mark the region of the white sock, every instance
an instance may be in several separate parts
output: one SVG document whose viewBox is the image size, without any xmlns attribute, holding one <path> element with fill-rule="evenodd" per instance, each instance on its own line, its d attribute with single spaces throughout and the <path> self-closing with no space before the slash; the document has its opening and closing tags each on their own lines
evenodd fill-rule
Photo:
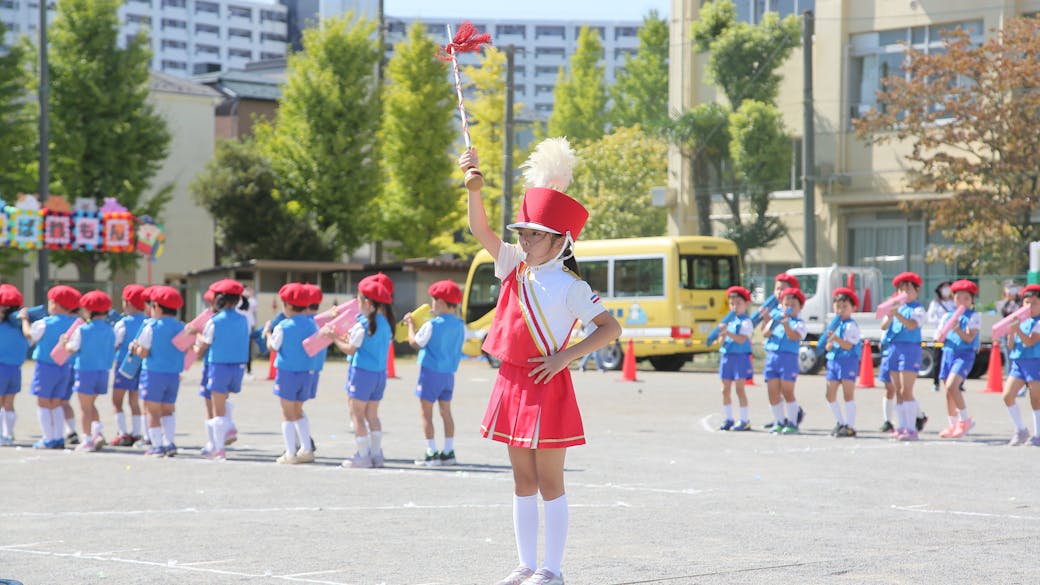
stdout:
<svg viewBox="0 0 1040 585">
<path fill-rule="evenodd" d="M 206 447 L 208 451 L 212 451 L 216 449 L 216 443 L 214 435 L 214 419 L 213 418 L 205 420 L 204 425 L 206 430 L 207 436 L 207 443 Z"/>
<path fill-rule="evenodd" d="M 6 413 L 6 422 L 8 430 L 8 436 L 13 436 L 13 432 L 17 418 L 16 411 L 12 410 L 8 410 Z"/>
<path fill-rule="evenodd" d="M 963 409 L 957 409 L 957 418 L 962 421 L 966 421 L 971 417 L 969 417 L 967 409 Z"/>
<path fill-rule="evenodd" d="M 228 425 L 226 417 L 221 417 L 217 416 L 213 418 L 213 434 L 214 450 L 219 451 L 224 449 L 226 436 L 231 425 Z"/>
<path fill-rule="evenodd" d="M 956 416 L 948 416 L 949 425 L 951 428 L 955 426 L 959 420 L 959 416 L 955 415 Z"/>
<path fill-rule="evenodd" d="M 839 425 L 844 425 L 845 423 L 841 409 L 840 405 L 835 401 L 833 402 L 829 402 L 828 405 L 832 412 L 836 420 Z"/>
<path fill-rule="evenodd" d="M 1016 430 L 1020 431 L 1025 429 L 1025 426 L 1022 420 L 1021 413 L 1018 403 L 1008 407 L 1008 411 L 1015 426 Z"/>
<path fill-rule="evenodd" d="M 733 410 L 731 404 L 724 404 L 723 407 L 725 420 L 733 420 Z"/>
<path fill-rule="evenodd" d="M 514 495 L 513 502 L 513 510 L 514 530 L 517 549 L 520 564 L 533 570 L 537 567 L 537 550 L 539 515 L 538 504 L 536 495 L 522 497 Z"/>
<path fill-rule="evenodd" d="M 882 404 L 883 408 L 883 412 L 884 420 L 891 422 L 895 417 L 895 401 L 891 399 L 887 398 L 883 398 Z"/>
<path fill-rule="evenodd" d="M 845 402 L 845 424 L 850 428 L 855 429 L 856 409 L 856 404 L 854 400 Z"/>
<path fill-rule="evenodd" d="M 91 424 L 91 429 L 90 433 L 92 437 L 96 437 L 101 435 L 104 427 L 99 421 L 93 421 Z"/>
<path fill-rule="evenodd" d="M 63 434 L 64 414 L 63 410 L 60 406 L 51 409 L 53 439 L 59 439 L 63 438 Z"/>
<path fill-rule="evenodd" d="M 298 449 L 296 441 L 297 440 L 294 422 L 284 421 L 282 423 L 282 433 L 287 455 L 292 455 L 294 456 Z"/>
<path fill-rule="evenodd" d="M 310 451 L 310 433 L 309 422 L 306 417 L 302 417 L 294 422 L 295 429 L 298 435 L 302 451 L 303 450 Z"/>
<path fill-rule="evenodd" d="M 143 430 L 143 429 L 147 428 L 146 419 L 145 415 L 132 415 L 132 429 L 131 434 L 140 436 Z"/>
<path fill-rule="evenodd" d="M 799 408 L 797 401 L 790 402 L 786 402 L 786 406 L 787 417 L 791 425 L 797 425 Z"/>
<path fill-rule="evenodd" d="M 444 450 L 446 452 L 452 452 L 454 449 L 454 437 L 445 437 Z"/>
<path fill-rule="evenodd" d="M 784 419 L 783 408 L 783 402 L 779 402 L 781 403 L 771 405 L 770 407 L 774 418 L 774 424 L 778 424 L 782 423 Z"/>
<path fill-rule="evenodd" d="M 436 443 L 435 439 L 429 439 L 425 441 L 426 443 L 426 447 L 428 452 L 435 452 L 437 451 L 436 447 Z"/>
<path fill-rule="evenodd" d="M 124 412 L 120 411 L 115 414 L 116 423 L 120 434 L 127 434 L 126 417 Z"/>
<path fill-rule="evenodd" d="M 233 428 L 234 424 L 232 416 L 233 416 L 234 406 L 232 402 L 226 400 L 225 404 L 225 408 L 226 412 L 225 417 L 227 421 L 228 428 Z"/>
<path fill-rule="evenodd" d="M 54 439 L 54 434 L 52 428 L 52 417 L 51 410 L 43 407 L 38 407 L 38 418 L 40 425 L 42 438 L 45 442 Z"/>
<path fill-rule="evenodd" d="M 371 452 L 371 443 L 370 439 L 368 435 L 364 436 L 357 436 L 356 439 L 357 451 L 360 456 L 365 457 L 370 456 Z"/>
<path fill-rule="evenodd" d="M 14 411 L 10 411 L 5 409 L 0 409 L 0 436 L 8 437 L 9 436 L 13 436 L 13 431 L 14 421 L 13 419 Z"/>
<path fill-rule="evenodd" d="M 897 429 L 907 429 L 908 427 L 906 423 L 906 409 L 903 403 L 896 403 L 896 410 L 898 421 Z"/>
<path fill-rule="evenodd" d="M 371 442 L 371 454 L 378 454 L 382 452 L 381 446 L 383 434 L 382 431 L 372 431 L 369 435 Z"/>
<path fill-rule="evenodd" d="M 544 567 L 556 575 L 561 575 L 561 567 L 566 541 L 569 518 L 569 513 L 566 494 L 550 501 L 544 501 L 545 523 L 545 542 Z"/>
<path fill-rule="evenodd" d="M 747 406 L 739 406 L 740 420 L 743 421 L 749 421 L 749 410 Z"/>
<path fill-rule="evenodd" d="M 163 440 L 163 431 L 161 425 L 156 427 L 149 427 L 147 431 L 153 447 L 161 447 Z"/>
<path fill-rule="evenodd" d="M 1040 436 L 1040 410 L 1033 410 L 1034 428 L 1034 436 Z"/>
<path fill-rule="evenodd" d="M 176 424 L 175 415 L 171 414 L 166 416 L 161 416 L 161 427 L 163 432 L 165 443 L 164 441 L 163 446 L 168 446 L 175 445 L 175 430 Z"/>
<path fill-rule="evenodd" d="M 76 425 L 76 421 L 75 417 L 71 418 L 64 418 L 66 428 L 68 433 L 73 433 L 77 432 Z M 62 413 L 62 416 L 64 416 L 64 409 L 61 409 Z"/>
</svg>

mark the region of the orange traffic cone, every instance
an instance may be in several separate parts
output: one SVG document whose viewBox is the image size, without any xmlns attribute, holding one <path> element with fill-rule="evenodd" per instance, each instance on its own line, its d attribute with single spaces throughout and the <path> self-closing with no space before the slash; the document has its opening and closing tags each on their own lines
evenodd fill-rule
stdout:
<svg viewBox="0 0 1040 585">
<path fill-rule="evenodd" d="M 749 378 L 745 382 L 745 386 L 755 386 L 756 384 L 754 381 L 754 373 L 753 358 L 753 354 L 749 354 L 749 359 L 751 366 L 751 374 Z"/>
<path fill-rule="evenodd" d="M 871 294 L 869 288 L 865 288 L 863 296 L 862 305 L 862 311 L 867 312 L 873 312 L 871 305 Z"/>
<path fill-rule="evenodd" d="M 859 371 L 859 377 L 856 386 L 858 388 L 876 388 L 875 382 L 871 346 L 869 339 L 864 344 Z"/>
<path fill-rule="evenodd" d="M 389 346 L 388 352 L 387 363 L 387 378 L 397 378 L 395 366 L 395 353 L 394 344 L 392 341 Z"/>
<path fill-rule="evenodd" d="M 622 381 L 628 381 L 633 382 L 637 381 L 636 374 L 636 360 L 634 354 L 634 345 L 633 340 L 629 339 L 623 360 L 622 375 Z"/>
<path fill-rule="evenodd" d="M 277 373 L 277 368 L 275 364 L 277 357 L 277 351 L 272 351 L 269 355 L 269 370 L 267 376 L 267 380 L 275 380 Z"/>
<path fill-rule="evenodd" d="M 1002 374 L 1003 374 L 1001 354 L 998 343 L 994 343 L 991 349 L 987 371 L 987 383 L 985 388 L 981 393 L 1003 393 L 1002 380 Z"/>
</svg>

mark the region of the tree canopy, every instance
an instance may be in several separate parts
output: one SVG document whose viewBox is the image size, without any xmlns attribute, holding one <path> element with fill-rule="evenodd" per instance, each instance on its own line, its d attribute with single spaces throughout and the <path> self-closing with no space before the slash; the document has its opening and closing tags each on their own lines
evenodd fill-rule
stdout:
<svg viewBox="0 0 1040 585">
<path fill-rule="evenodd" d="M 643 26 L 639 30 L 639 47 L 635 56 L 626 56 L 623 68 L 618 70 L 615 83 L 611 87 L 610 93 L 612 100 L 610 119 L 615 127 L 640 125 L 645 131 L 656 133 L 662 131 L 670 121 L 667 101 L 668 85 L 669 30 L 667 21 L 659 17 L 656 11 L 651 11 L 643 20 Z"/>
<path fill-rule="evenodd" d="M 608 96 L 605 81 L 604 67 L 601 63 L 604 50 L 598 33 L 584 25 L 579 32 L 576 49 L 570 60 L 570 71 L 560 68 L 554 91 L 554 106 L 548 122 L 548 132 L 550 136 L 566 137 L 577 147 L 586 141 L 595 141 L 602 137 L 606 129 Z"/>
</svg>

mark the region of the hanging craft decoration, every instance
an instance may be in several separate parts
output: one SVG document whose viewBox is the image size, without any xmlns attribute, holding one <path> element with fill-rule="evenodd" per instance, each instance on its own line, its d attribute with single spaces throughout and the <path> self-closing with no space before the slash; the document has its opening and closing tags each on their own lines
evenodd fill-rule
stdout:
<svg viewBox="0 0 1040 585">
<path fill-rule="evenodd" d="M 17 201 L 13 206 L 0 199 L 0 245 L 27 250 L 44 248 L 56 250 L 100 251 L 120 253 L 130 253 L 135 251 L 135 217 L 114 198 L 105 198 L 105 203 L 99 211 L 96 201 L 90 198 L 77 198 L 73 207 L 64 196 L 54 195 L 48 197 L 46 203 L 42 208 L 36 195 L 19 194 Z M 160 230 L 159 236 L 152 235 L 151 247 L 153 258 L 162 251 L 163 238 Z"/>
<path fill-rule="evenodd" d="M 165 239 L 163 226 L 147 216 L 142 216 L 139 220 L 137 232 L 137 243 L 136 248 L 138 252 L 153 259 L 159 258 L 162 254 L 164 250 L 164 243 Z"/>
<path fill-rule="evenodd" d="M 44 206 L 45 210 L 44 219 L 44 246 L 49 249 L 56 250 L 64 250 L 71 249 L 73 236 L 71 212 L 71 207 L 62 195 L 49 196 Z"/>
<path fill-rule="evenodd" d="M 19 194 L 18 200 L 14 206 L 7 206 L 4 210 L 8 225 L 8 238 L 5 243 L 10 246 L 28 250 L 39 249 L 43 244 L 43 217 L 44 211 L 40 209 L 39 202 L 35 195 Z"/>
</svg>

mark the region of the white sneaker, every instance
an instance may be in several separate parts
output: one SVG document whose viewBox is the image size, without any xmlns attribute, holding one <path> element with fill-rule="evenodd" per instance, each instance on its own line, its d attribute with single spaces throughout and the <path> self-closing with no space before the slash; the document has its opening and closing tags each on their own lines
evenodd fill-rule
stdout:
<svg viewBox="0 0 1040 585">
<path fill-rule="evenodd" d="M 285 452 L 275 460 L 278 464 L 295 464 L 299 463 L 299 462 L 295 454 Z"/>
<path fill-rule="evenodd" d="M 513 570 L 508 576 L 496 583 L 496 585 L 521 585 L 530 577 L 534 574 L 533 570 L 527 567 L 520 565 Z"/>
<path fill-rule="evenodd" d="M 315 461 L 313 451 L 301 449 L 296 452 L 296 459 L 298 463 L 311 463 Z"/>
<path fill-rule="evenodd" d="M 1029 431 L 1025 429 L 1019 429 L 1011 438 L 1008 443 L 1009 446 L 1020 446 L 1026 444 L 1030 437 Z"/>
<path fill-rule="evenodd" d="M 543 568 L 537 571 L 526 580 L 522 582 L 522 585 L 564 585 L 564 581 L 562 575 L 556 575 L 547 569 Z"/>
<path fill-rule="evenodd" d="M 356 452 L 351 458 L 346 460 L 341 463 L 341 467 L 352 468 L 369 468 L 373 467 L 373 462 L 371 457 L 367 455 L 362 455 Z"/>
</svg>

